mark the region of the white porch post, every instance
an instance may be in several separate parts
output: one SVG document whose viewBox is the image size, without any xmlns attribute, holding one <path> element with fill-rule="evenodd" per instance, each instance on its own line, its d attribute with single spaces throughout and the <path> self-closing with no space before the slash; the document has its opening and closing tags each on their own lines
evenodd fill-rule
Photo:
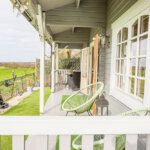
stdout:
<svg viewBox="0 0 150 150">
<path fill-rule="evenodd" d="M 44 40 L 42 41 L 41 42 L 40 57 L 40 113 L 43 113 L 44 111 L 44 90 L 45 76 L 45 40 Z"/>
<path fill-rule="evenodd" d="M 42 6 L 38 5 L 38 14 L 37 16 L 39 31 L 41 43 L 40 54 L 40 113 L 43 113 L 44 111 L 44 91 L 45 75 L 45 13 L 42 13 L 41 7 Z"/>
<path fill-rule="evenodd" d="M 54 92 L 55 84 L 55 44 L 56 43 L 52 42 L 52 63 L 51 76 L 51 92 Z"/>
<path fill-rule="evenodd" d="M 58 44 L 56 44 L 56 71 L 57 69 L 56 78 L 56 83 L 58 83 L 58 71 L 59 67 L 58 56 Z"/>
</svg>

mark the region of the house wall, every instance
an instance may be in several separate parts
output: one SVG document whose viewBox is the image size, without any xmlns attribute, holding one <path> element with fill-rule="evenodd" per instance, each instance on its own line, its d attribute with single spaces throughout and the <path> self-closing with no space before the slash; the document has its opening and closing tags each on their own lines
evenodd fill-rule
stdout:
<svg viewBox="0 0 150 150">
<path fill-rule="evenodd" d="M 114 21 L 115 21 L 124 13 L 139 0 L 120 0 L 122 1 L 118 0 L 108 0 L 107 9 L 107 17 L 106 30 L 106 34 L 108 39 L 107 39 L 110 43 L 111 44 L 106 43 L 105 56 L 105 83 L 104 81 L 105 85 L 105 89 L 107 100 L 108 98 L 111 102 L 112 99 L 117 99 L 109 95 L 110 90 L 110 86 L 111 82 L 110 84 L 111 68 L 111 62 L 112 46 L 112 31 L 111 26 Z"/>
<path fill-rule="evenodd" d="M 100 67 L 99 80 L 104 82 L 105 86 L 105 88 L 106 98 L 110 101 L 118 100 L 113 97 L 109 95 L 110 89 L 110 81 L 111 69 L 111 65 L 112 43 L 112 35 L 111 24 L 115 21 L 125 12 L 134 4 L 139 0 L 108 0 L 107 3 L 107 15 L 106 28 L 100 28 L 92 29 L 90 35 L 90 42 L 92 42 L 93 38 L 97 32 L 100 36 L 101 35 L 105 34 L 106 36 L 106 40 L 105 38 L 106 44 L 102 46 L 105 46 L 100 48 L 100 50 L 101 50 L 99 66 Z M 123 107 L 127 110 L 129 109 L 126 107 L 127 108 Z"/>
<path fill-rule="evenodd" d="M 111 24 L 115 21 L 125 12 L 136 2 L 138 1 L 136 0 L 108 0 L 107 5 L 107 16 L 106 31 L 107 39 L 109 43 L 106 43 L 105 56 L 105 90 L 107 94 L 107 96 L 110 90 L 110 82 L 111 66 L 111 55 L 112 49 L 111 51 L 112 45 L 112 35 Z"/>
</svg>

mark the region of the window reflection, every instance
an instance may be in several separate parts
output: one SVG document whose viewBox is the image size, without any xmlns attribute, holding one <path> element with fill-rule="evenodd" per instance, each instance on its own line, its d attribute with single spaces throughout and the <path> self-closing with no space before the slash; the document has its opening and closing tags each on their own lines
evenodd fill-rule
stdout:
<svg viewBox="0 0 150 150">
<path fill-rule="evenodd" d="M 146 55 L 147 47 L 148 36 L 146 35 L 140 38 L 140 44 L 139 55 Z"/>
<path fill-rule="evenodd" d="M 135 81 L 135 78 L 129 78 L 129 92 L 133 94 L 134 94 Z"/>
<path fill-rule="evenodd" d="M 137 39 L 133 40 L 132 39 L 131 43 L 130 56 L 132 57 L 136 56 L 137 48 Z"/>
<path fill-rule="evenodd" d="M 139 35 L 138 34 L 138 20 L 133 24 L 132 29 L 132 37 Z"/>
<path fill-rule="evenodd" d="M 138 76 L 143 77 L 145 77 L 146 63 L 146 58 L 140 58 L 138 61 Z"/>
<path fill-rule="evenodd" d="M 135 76 L 136 72 L 136 59 L 130 59 L 130 75 Z"/>
<path fill-rule="evenodd" d="M 139 96 L 140 98 L 144 98 L 144 91 L 145 81 L 143 80 L 137 80 L 137 94 L 136 92 L 137 96 Z"/>
<path fill-rule="evenodd" d="M 141 25 L 140 29 L 140 33 L 143 33 L 148 31 L 149 18 L 148 15 L 144 15 L 146 16 L 142 16 L 141 19 L 140 25 Z"/>
</svg>

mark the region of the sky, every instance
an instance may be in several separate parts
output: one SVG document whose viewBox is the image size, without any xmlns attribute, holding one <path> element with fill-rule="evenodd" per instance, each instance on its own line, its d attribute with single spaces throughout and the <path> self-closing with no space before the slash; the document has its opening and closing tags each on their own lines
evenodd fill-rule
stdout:
<svg viewBox="0 0 150 150">
<path fill-rule="evenodd" d="M 26 19 L 21 15 L 17 16 L 18 13 L 16 9 L 14 12 L 12 5 L 9 0 L 0 0 L 0 62 L 34 62 L 37 57 L 39 58 L 40 54 L 40 42 L 39 38 L 38 33 Z"/>
</svg>

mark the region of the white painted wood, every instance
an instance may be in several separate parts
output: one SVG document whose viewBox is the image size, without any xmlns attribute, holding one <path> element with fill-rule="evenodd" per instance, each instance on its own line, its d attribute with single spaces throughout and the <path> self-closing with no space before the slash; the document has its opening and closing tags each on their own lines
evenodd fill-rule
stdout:
<svg viewBox="0 0 150 150">
<path fill-rule="evenodd" d="M 60 135 L 59 138 L 59 150 L 70 150 L 71 148 L 71 136 L 69 135 Z"/>
<path fill-rule="evenodd" d="M 126 135 L 126 142 L 125 149 L 128 150 L 137 150 L 137 145 L 138 135 L 137 134 L 135 135 Z"/>
<path fill-rule="evenodd" d="M 40 49 L 40 113 L 44 113 L 44 90 L 45 74 L 45 27 L 46 29 L 45 24 L 45 12 L 43 15 L 42 10 L 40 5 L 38 5 L 38 13 L 37 17 L 38 25 L 40 36 L 41 43 L 40 46 L 41 46 Z"/>
<path fill-rule="evenodd" d="M 58 83 L 58 74 L 59 64 L 58 51 L 58 44 L 56 44 L 56 83 Z"/>
<path fill-rule="evenodd" d="M 82 138 L 82 150 L 93 150 L 93 142 L 94 138 L 93 140 L 93 135 L 83 135 Z"/>
<path fill-rule="evenodd" d="M 43 42 L 41 41 L 40 56 L 40 113 L 43 113 L 44 111 L 44 90 L 45 76 L 45 39 Z"/>
<path fill-rule="evenodd" d="M 57 139 L 57 135 L 49 135 L 48 138 L 48 149 L 46 150 L 56 150 L 56 145 Z"/>
<path fill-rule="evenodd" d="M 37 137 L 35 143 L 35 150 L 47 150 L 48 146 L 48 140 L 46 135 L 42 136 L 42 135 L 38 136 Z"/>
<path fill-rule="evenodd" d="M 52 42 L 52 64 L 51 77 L 51 92 L 54 92 L 55 84 L 55 44 L 56 43 Z"/>
<path fill-rule="evenodd" d="M 0 117 L 0 135 L 53 135 L 74 135 L 78 134 L 83 135 L 87 134 L 91 135 L 96 134 L 150 134 L 150 130 L 149 126 L 150 122 L 150 118 L 148 117 L 133 116 L 125 117 L 118 116 L 110 117 L 96 117 L 80 116 L 82 117 L 71 116 L 65 117 L 67 116 L 50 116 L 28 117 L 8 117 L 4 116 L 6 117 Z M 112 126 L 113 124 L 116 124 L 112 127 Z"/>
<path fill-rule="evenodd" d="M 115 150 L 116 144 L 116 136 L 114 135 L 105 135 L 104 140 L 104 150 Z"/>
<path fill-rule="evenodd" d="M 25 144 L 24 139 L 24 135 L 13 135 L 12 140 L 12 150 L 25 150 Z"/>
<path fill-rule="evenodd" d="M 150 150 L 150 135 L 147 135 L 146 148 L 146 150 Z"/>
<path fill-rule="evenodd" d="M 48 150 L 48 136 L 46 135 L 30 135 L 25 142 L 25 150 Z"/>
</svg>

